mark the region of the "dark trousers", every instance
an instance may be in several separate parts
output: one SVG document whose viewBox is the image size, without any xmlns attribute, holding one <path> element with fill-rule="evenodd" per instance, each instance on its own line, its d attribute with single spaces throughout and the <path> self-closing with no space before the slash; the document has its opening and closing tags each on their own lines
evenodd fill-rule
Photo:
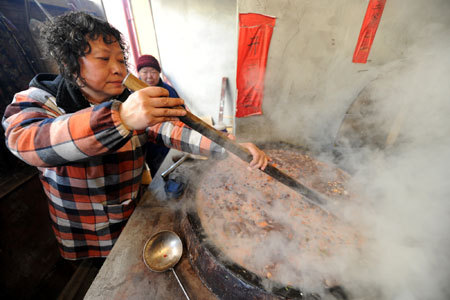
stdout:
<svg viewBox="0 0 450 300">
<path fill-rule="evenodd" d="M 164 146 L 158 145 L 159 144 L 147 143 L 147 148 L 146 161 L 150 169 L 151 174 L 152 178 L 154 177 L 168 153 L 170 149 Z"/>
</svg>

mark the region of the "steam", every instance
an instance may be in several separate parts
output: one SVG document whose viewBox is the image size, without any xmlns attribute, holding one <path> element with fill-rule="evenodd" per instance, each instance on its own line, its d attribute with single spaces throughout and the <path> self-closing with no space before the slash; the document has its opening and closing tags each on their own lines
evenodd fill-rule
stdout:
<svg viewBox="0 0 450 300">
<path fill-rule="evenodd" d="M 448 232 L 450 225 L 450 193 L 448 186 L 450 171 L 450 86 L 448 82 L 450 75 L 450 42 L 448 38 L 450 31 L 430 32 L 430 36 L 410 49 L 409 58 L 386 67 L 382 75 L 369 86 L 369 93 L 379 106 L 372 117 L 388 121 L 392 111 L 400 111 L 403 115 L 401 129 L 396 144 L 383 150 L 353 149 L 344 163 L 355 171 L 352 186 L 359 187 L 360 200 L 353 209 L 355 215 L 353 219 L 362 225 L 369 240 L 364 251 L 365 269 L 354 268 L 346 276 L 352 284 L 353 293 L 362 298 L 365 293 L 364 287 L 377 286 L 380 294 L 378 299 L 448 299 L 450 295 L 447 287 L 450 282 L 450 236 Z"/>
<path fill-rule="evenodd" d="M 304 86 L 293 91 L 292 95 L 303 95 L 298 108 L 290 108 L 290 112 L 275 110 L 271 116 L 274 126 L 287 141 L 297 140 L 315 149 L 331 149 L 333 133 L 338 132 L 340 122 L 350 103 L 358 97 L 370 99 L 374 104 L 361 125 L 376 124 L 370 128 L 372 146 L 352 147 L 352 140 L 343 141 L 341 167 L 352 172 L 352 180 L 349 185 L 359 197 L 351 207 L 342 207 L 340 214 L 359 227 L 367 238 L 360 258 L 344 257 L 321 270 L 325 273 L 339 273 L 342 284 L 355 299 L 417 300 L 422 299 L 450 299 L 450 263 L 450 191 L 449 187 L 450 169 L 450 27 L 449 1 L 432 1 L 428 2 L 408 1 L 408 7 L 403 7 L 397 2 L 388 2 L 389 8 L 397 13 L 396 17 L 399 23 L 408 21 L 403 34 L 400 28 L 382 23 L 381 30 L 399 30 L 390 33 L 389 37 L 400 39 L 403 43 L 393 43 L 397 48 L 383 49 L 384 45 L 379 31 L 374 45 L 377 49 L 402 52 L 396 60 L 382 59 L 383 64 L 368 63 L 366 72 L 357 73 L 364 80 L 339 75 L 334 71 L 347 68 L 336 54 L 336 61 L 330 61 L 328 75 L 320 78 L 326 81 L 325 88 L 317 90 L 317 96 L 308 102 Z M 399 130 L 393 143 L 387 144 L 388 133 L 395 127 Z M 381 147 L 373 147 L 376 138 L 381 137 Z M 332 158 L 324 153 L 319 158 L 331 162 Z M 280 103 L 279 107 L 286 106 L 282 99 L 271 94 Z M 300 129 L 286 133 L 286 127 Z M 291 80 L 280 76 L 280 83 Z M 392 20 L 386 15 L 382 21 Z M 313 283 L 305 288 L 316 288 Z M 290 119 L 296 124 L 286 124 Z"/>
</svg>

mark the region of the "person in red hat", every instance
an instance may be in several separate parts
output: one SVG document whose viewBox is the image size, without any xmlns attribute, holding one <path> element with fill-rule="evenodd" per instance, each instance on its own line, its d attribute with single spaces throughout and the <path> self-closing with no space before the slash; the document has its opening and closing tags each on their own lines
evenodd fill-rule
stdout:
<svg viewBox="0 0 450 300">
<path fill-rule="evenodd" d="M 178 94 L 174 88 L 163 81 L 160 76 L 161 70 L 160 65 L 158 61 L 154 56 L 150 55 L 143 55 L 138 58 L 137 65 L 137 69 L 139 78 L 151 86 L 158 86 L 163 88 L 169 91 L 169 97 L 174 98 L 179 98 Z M 153 178 L 167 155 L 170 149 L 162 145 L 151 143 L 149 143 L 147 147 L 146 162 L 150 169 L 151 175 Z"/>
<path fill-rule="evenodd" d="M 169 91 L 169 97 L 175 98 L 179 98 L 178 94 L 174 88 L 163 81 L 160 76 L 161 70 L 160 65 L 158 61 L 154 56 L 150 55 L 143 55 L 138 58 L 137 64 L 137 68 L 138 74 L 140 79 L 144 81 L 151 86 L 158 86 L 164 88 Z"/>
</svg>

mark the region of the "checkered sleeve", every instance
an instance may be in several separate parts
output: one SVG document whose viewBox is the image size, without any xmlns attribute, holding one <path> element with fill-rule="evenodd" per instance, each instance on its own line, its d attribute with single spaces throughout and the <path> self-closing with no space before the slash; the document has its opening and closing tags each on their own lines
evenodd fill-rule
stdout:
<svg viewBox="0 0 450 300">
<path fill-rule="evenodd" d="M 206 155 L 217 154 L 221 154 L 225 153 L 225 149 L 219 145 L 187 126 L 180 121 L 175 122 L 166 122 L 158 124 L 148 129 L 149 139 L 153 143 L 163 144 L 167 147 L 194 154 Z"/>
<path fill-rule="evenodd" d="M 91 156 L 101 155 L 119 148 L 131 137 L 132 133 L 125 128 L 120 120 L 119 111 L 120 101 L 109 101 L 96 106 L 84 109 L 72 114 L 65 114 L 56 104 L 55 98 L 45 91 L 35 88 L 30 88 L 29 90 L 16 94 L 12 102 L 7 108 L 4 115 L 2 124 L 5 130 L 6 143 L 11 152 L 24 161 L 33 166 L 43 167 L 63 165 L 70 162 L 79 161 Z"/>
</svg>

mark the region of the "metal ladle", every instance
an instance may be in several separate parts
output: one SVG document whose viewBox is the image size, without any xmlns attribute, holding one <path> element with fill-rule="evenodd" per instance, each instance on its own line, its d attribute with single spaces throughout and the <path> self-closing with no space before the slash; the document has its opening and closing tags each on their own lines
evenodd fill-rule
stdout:
<svg viewBox="0 0 450 300">
<path fill-rule="evenodd" d="M 169 231 L 162 231 L 153 235 L 145 244 L 143 252 L 143 259 L 146 266 L 151 270 L 155 272 L 163 272 L 169 269 L 172 271 L 182 290 L 186 298 L 190 300 L 190 299 L 184 287 L 176 273 L 173 267 L 179 262 L 183 252 L 183 245 L 180 238 L 175 232 Z"/>
</svg>

